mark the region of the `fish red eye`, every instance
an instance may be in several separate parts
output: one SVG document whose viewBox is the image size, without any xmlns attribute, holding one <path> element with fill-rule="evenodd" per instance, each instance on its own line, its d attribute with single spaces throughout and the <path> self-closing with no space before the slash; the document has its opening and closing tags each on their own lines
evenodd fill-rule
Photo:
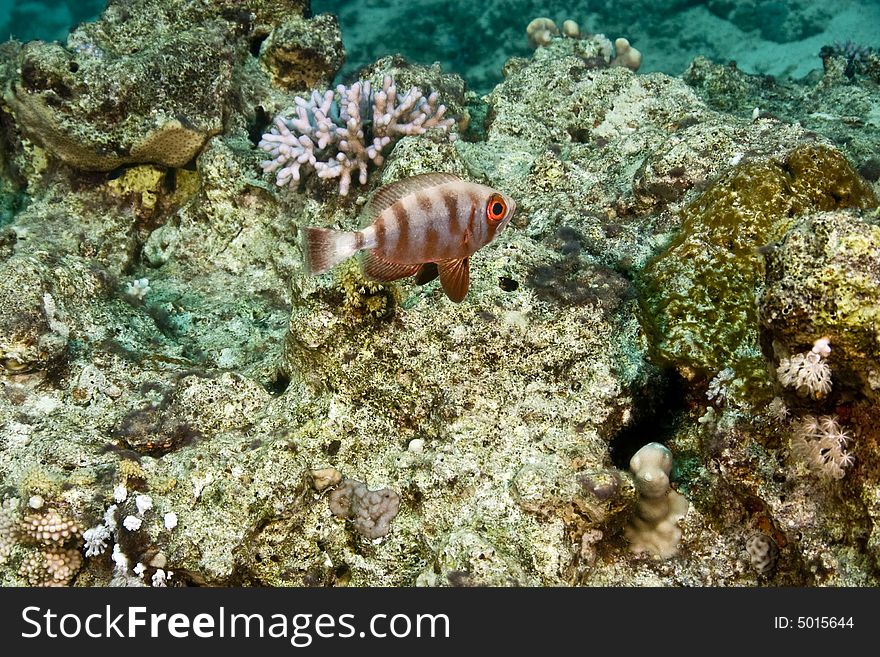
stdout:
<svg viewBox="0 0 880 657">
<path fill-rule="evenodd" d="M 488 219 L 493 222 L 498 222 L 504 217 L 507 211 L 507 204 L 501 196 L 497 194 L 493 194 L 489 200 L 486 211 Z"/>
</svg>

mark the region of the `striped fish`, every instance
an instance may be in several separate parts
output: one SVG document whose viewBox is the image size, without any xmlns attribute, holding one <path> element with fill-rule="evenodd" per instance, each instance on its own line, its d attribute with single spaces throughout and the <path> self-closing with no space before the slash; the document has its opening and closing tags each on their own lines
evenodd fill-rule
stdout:
<svg viewBox="0 0 880 657">
<path fill-rule="evenodd" d="M 469 287 L 469 260 L 471 255 L 494 239 L 508 224 L 516 208 L 513 199 L 487 186 L 466 181 L 448 173 L 431 173 L 415 176 L 384 186 L 377 191 L 366 208 L 362 230 L 349 232 L 313 227 L 304 229 L 303 247 L 306 269 L 311 274 L 322 274 L 359 251 L 363 253 L 362 266 L 365 276 L 382 283 L 414 275 L 416 284 L 424 284 L 439 276 L 442 288 L 450 301 L 459 302 L 465 297 Z"/>
</svg>

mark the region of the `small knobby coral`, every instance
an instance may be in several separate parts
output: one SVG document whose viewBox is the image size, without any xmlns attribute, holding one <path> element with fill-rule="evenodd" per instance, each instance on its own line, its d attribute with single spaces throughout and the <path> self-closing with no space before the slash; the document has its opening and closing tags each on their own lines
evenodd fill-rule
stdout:
<svg viewBox="0 0 880 657">
<path fill-rule="evenodd" d="M 296 187 L 302 176 L 301 168 L 311 168 L 320 178 L 339 178 L 339 195 L 346 196 L 349 190 L 353 173 L 358 172 L 358 183 L 366 184 L 369 162 L 379 165 L 383 162 L 382 150 L 388 145 L 406 135 L 420 135 L 433 126 L 447 132 L 454 123 L 454 119 L 442 119 L 447 108 L 438 102 L 438 94 L 434 92 L 425 97 L 420 89 L 412 87 L 400 98 L 393 78 L 385 75 L 381 89 L 373 90 L 369 81 L 358 81 L 349 87 L 342 85 L 322 93 L 313 91 L 310 99 L 295 97 L 296 117 L 276 116 L 273 126 L 257 145 L 272 157 L 260 163 L 265 172 L 276 172 L 277 185 Z"/>
<path fill-rule="evenodd" d="M 352 520 L 357 531 L 368 539 L 382 538 L 391 530 L 391 523 L 398 513 L 400 506 L 400 498 L 396 491 L 386 488 L 370 491 L 363 482 L 345 478 L 340 486 L 331 492 L 328 499 L 331 512 L 338 517 Z"/>
<path fill-rule="evenodd" d="M 845 474 L 845 469 L 854 463 L 854 458 L 845 448 L 851 437 L 843 430 L 834 416 L 823 416 L 817 417 L 808 414 L 796 423 L 791 441 L 791 452 L 794 457 L 808 466 L 813 472 L 827 479 L 841 479 Z"/>
</svg>

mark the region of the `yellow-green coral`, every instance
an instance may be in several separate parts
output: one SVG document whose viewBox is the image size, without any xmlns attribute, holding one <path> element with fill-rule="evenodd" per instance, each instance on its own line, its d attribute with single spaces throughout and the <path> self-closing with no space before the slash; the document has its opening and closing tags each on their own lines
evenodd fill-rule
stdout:
<svg viewBox="0 0 880 657">
<path fill-rule="evenodd" d="M 795 149 L 784 161 L 745 162 L 730 170 L 683 210 L 682 229 L 667 250 L 648 263 L 643 275 L 646 309 L 656 335 L 658 355 L 687 376 L 712 376 L 726 368 L 732 368 L 741 383 L 753 388 L 753 399 L 761 388 L 766 392 L 768 379 L 758 343 L 758 325 L 754 294 L 764 278 L 764 259 L 759 249 L 780 239 L 799 216 L 807 212 L 844 207 L 868 208 L 878 202 L 873 193 L 840 153 L 826 146 L 810 145 Z"/>
<path fill-rule="evenodd" d="M 26 471 L 19 484 L 19 492 L 22 498 L 26 499 L 31 496 L 36 495 L 49 499 L 56 497 L 61 493 L 61 478 L 40 466 L 33 466 Z"/>
</svg>

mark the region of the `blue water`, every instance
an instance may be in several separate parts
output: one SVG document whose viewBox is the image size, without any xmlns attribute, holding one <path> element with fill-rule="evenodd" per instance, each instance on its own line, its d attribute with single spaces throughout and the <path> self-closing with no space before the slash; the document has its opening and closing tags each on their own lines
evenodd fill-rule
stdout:
<svg viewBox="0 0 880 657">
<path fill-rule="evenodd" d="M 384 55 L 399 53 L 409 60 L 427 65 L 438 60 L 444 68 L 461 74 L 474 87 L 486 91 L 501 79 L 501 65 L 512 55 L 529 56 L 524 29 L 532 17 L 547 16 L 560 25 L 567 18 L 579 22 L 582 31 L 627 37 L 644 55 L 642 70 L 680 74 L 695 56 L 702 55 L 720 62 L 736 61 L 740 69 L 750 72 L 799 78 L 822 65 L 817 53 L 824 44 L 849 41 L 872 47 L 880 46 L 880 1 L 876 0 L 754 0 L 750 2 L 669 0 L 544 0 L 499 0 L 483 2 L 464 0 L 315 0 L 312 5 L 315 13 L 330 12 L 339 16 L 348 59 L 343 75 Z"/>
<path fill-rule="evenodd" d="M 719 62 L 736 61 L 740 69 L 756 73 L 799 78 L 820 67 L 819 48 L 829 43 L 850 41 L 865 46 L 880 47 L 880 0 L 836 0 L 832 3 L 814 0 L 754 0 L 750 2 L 670 0 L 545 0 L 488 0 L 482 3 L 471 0 L 313 0 L 313 13 L 331 12 L 339 16 L 348 61 L 341 75 L 348 75 L 382 56 L 400 53 L 409 61 L 425 64 L 439 62 L 445 70 L 461 74 L 476 90 L 487 91 L 501 79 L 501 67 L 509 56 L 529 56 L 524 29 L 532 17 L 548 16 L 560 24 L 568 18 L 577 21 L 584 31 L 628 38 L 644 54 L 643 70 L 680 74 L 694 57 L 701 54 Z M 97 17 L 105 3 L 101 0 L 0 0 L 0 38 L 64 40 L 72 24 Z"/>
</svg>

